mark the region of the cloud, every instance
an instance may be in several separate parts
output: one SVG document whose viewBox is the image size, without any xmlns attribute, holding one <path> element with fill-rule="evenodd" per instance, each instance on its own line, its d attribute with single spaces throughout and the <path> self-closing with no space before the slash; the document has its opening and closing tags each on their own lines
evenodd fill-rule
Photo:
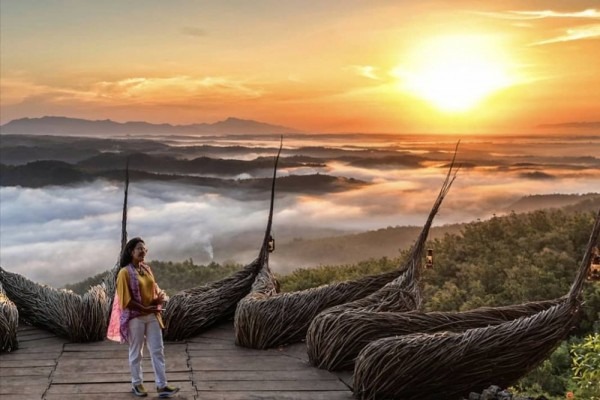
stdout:
<svg viewBox="0 0 600 400">
<path fill-rule="evenodd" d="M 113 100 L 122 101 L 135 99 L 157 103 L 166 103 L 170 104 L 219 98 L 228 99 L 247 99 L 260 97 L 263 93 L 262 89 L 249 85 L 244 82 L 226 77 L 210 76 L 200 78 L 187 76 L 175 76 L 162 78 L 152 77 L 137 77 L 114 81 L 105 81 L 96 83 L 90 88 L 90 92 L 94 93 L 99 97 Z"/>
<path fill-rule="evenodd" d="M 377 73 L 378 68 L 373 66 L 367 65 L 355 65 L 348 67 L 348 69 L 354 72 L 358 75 L 369 79 L 376 80 L 381 80 Z"/>
<path fill-rule="evenodd" d="M 18 187 L 2 187 L 0 191 L 2 223 L 0 229 L 2 240 L 2 267 L 41 282 L 56 286 L 75 281 L 104 271 L 112 267 L 117 259 L 120 243 L 122 188 L 101 180 L 89 184 L 72 187 L 52 187 L 41 189 L 25 189 Z M 128 237 L 143 236 L 151 249 L 150 258 L 155 259 L 179 261 L 189 258 L 204 259 L 210 256 L 212 236 L 225 235 L 265 225 L 267 214 L 267 199 L 240 201 L 188 186 L 145 182 L 131 186 L 129 194 Z"/>
<path fill-rule="evenodd" d="M 75 100 L 82 101 L 90 101 L 96 98 L 95 93 L 64 87 L 55 87 L 47 85 L 35 83 L 22 78 L 2 78 L 0 81 L 0 91 L 2 94 L 0 104 L 4 107 L 27 102 L 47 102 L 62 103 Z"/>
<path fill-rule="evenodd" d="M 220 76 L 193 77 L 189 76 L 174 76 L 170 77 L 132 77 L 120 80 L 95 82 L 83 89 L 38 84 L 21 78 L 16 79 L 4 78 L 0 80 L 0 89 L 2 93 L 2 107 L 27 103 L 62 104 L 78 104 L 82 106 L 93 103 L 100 106 L 131 105 L 135 103 L 146 105 L 187 105 L 197 103 L 213 102 L 217 100 L 226 101 L 234 101 L 259 98 L 263 95 L 264 91 L 261 87 L 243 81 Z"/>
<path fill-rule="evenodd" d="M 509 13 L 518 17 L 521 17 L 521 19 L 533 19 L 556 18 L 574 18 L 578 19 L 582 18 L 587 19 L 600 19 L 600 11 L 595 9 L 585 9 L 587 10 L 576 12 L 558 12 L 550 10 L 528 11 L 509 11 Z"/>
<path fill-rule="evenodd" d="M 195 37 L 202 37 L 207 36 L 207 32 L 203 29 L 195 27 L 186 27 L 182 28 L 182 33 L 185 35 Z"/>
<path fill-rule="evenodd" d="M 115 265 L 119 251 L 121 227 L 122 185 L 98 180 L 78 186 L 32 189 L 17 187 L 0 187 L 0 245 L 2 268 L 57 287 L 102 272 Z M 458 160 L 473 163 L 473 168 L 462 168 L 435 221 L 435 225 L 470 221 L 500 213 L 522 196 L 557 193 L 587 193 L 600 187 L 600 170 L 592 152 L 597 142 L 585 137 L 578 141 L 571 137 L 562 140 L 538 136 L 526 139 L 465 140 L 459 150 Z M 214 249 L 215 261 L 249 262 L 257 250 L 240 250 L 240 242 L 250 242 L 244 249 L 260 244 L 268 212 L 268 194 L 248 196 L 239 193 L 219 192 L 201 187 L 145 181 L 130 186 L 128 237 L 142 236 L 150 247 L 149 260 L 181 261 L 191 258 L 198 263 L 209 262 Z M 303 232 L 345 231 L 357 232 L 397 225 L 422 226 L 447 171 L 443 166 L 451 157 L 450 153 L 436 153 L 438 161 L 428 161 L 427 166 L 398 169 L 357 168 L 339 161 L 329 163 L 324 173 L 365 180 L 371 185 L 342 192 L 317 195 L 278 193 L 275 204 L 274 230 L 279 240 L 283 231 L 302 238 Z M 401 142 L 402 150 L 451 149 L 454 145 L 429 142 Z M 391 151 L 386 139 L 382 143 L 370 145 L 371 153 Z M 332 144 L 348 143 L 348 137 L 330 138 Z M 245 137 L 239 143 L 258 143 Z M 270 147 L 271 141 L 257 144 Z M 422 150 L 424 158 L 432 154 Z M 324 147 L 328 139 L 318 142 Z"/>
<path fill-rule="evenodd" d="M 551 10 L 544 10 L 522 11 L 513 10 L 504 12 L 473 12 L 476 14 L 492 17 L 503 19 L 520 20 L 532 20 L 554 18 L 592 19 L 600 19 L 600 11 L 595 9 L 585 9 L 587 10 L 572 12 L 559 12 Z"/>
<path fill-rule="evenodd" d="M 589 25 L 566 29 L 566 33 L 560 36 L 544 40 L 532 43 L 533 46 L 572 41 L 576 40 L 589 39 L 593 39 L 600 38 L 600 24 L 596 24 L 592 25 Z"/>
<path fill-rule="evenodd" d="M 547 19 L 590 20 L 600 19 L 600 10 L 592 9 L 585 9 L 587 10 L 572 12 L 559 12 L 551 10 L 511 11 L 495 13 L 477 12 L 477 14 L 497 18 L 515 20 L 543 20 Z M 600 24 L 587 24 L 589 25 L 564 28 L 564 33 L 558 36 L 534 42 L 529 45 L 533 46 L 544 45 L 579 40 L 600 38 Z"/>
</svg>

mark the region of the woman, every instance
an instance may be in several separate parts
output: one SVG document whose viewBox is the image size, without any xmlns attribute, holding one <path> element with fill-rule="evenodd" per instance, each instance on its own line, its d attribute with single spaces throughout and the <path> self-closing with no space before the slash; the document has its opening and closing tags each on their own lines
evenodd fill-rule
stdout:
<svg viewBox="0 0 600 400">
<path fill-rule="evenodd" d="M 129 361 L 132 377 L 132 391 L 135 396 L 144 397 L 149 394 L 143 386 L 142 361 L 144 341 L 146 342 L 151 358 L 158 395 L 162 398 L 171 397 L 180 390 L 167 384 L 162 331 L 164 327 L 160 313 L 166 294 L 158 288 L 151 270 L 144 262 L 148 250 L 143 240 L 137 237 L 127 243 L 121 255 L 120 262 L 121 268 L 117 276 L 117 290 L 115 298 L 117 305 L 121 311 L 119 323 L 121 341 L 129 343 Z"/>
</svg>

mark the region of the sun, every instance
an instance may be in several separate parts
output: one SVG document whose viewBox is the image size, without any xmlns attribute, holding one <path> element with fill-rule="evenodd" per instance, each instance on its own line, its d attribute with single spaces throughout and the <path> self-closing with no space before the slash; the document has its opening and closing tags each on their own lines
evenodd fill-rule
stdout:
<svg viewBox="0 0 600 400">
<path fill-rule="evenodd" d="M 472 35 L 468 36 L 446 36 L 433 39 L 418 46 L 409 54 L 406 61 L 396 68 L 394 74 L 400 79 L 402 90 L 406 91 L 429 102 L 441 110 L 447 112 L 464 112 L 472 109 L 484 99 L 495 92 L 514 84 L 514 80 L 510 77 L 507 59 L 505 54 L 496 42 L 485 36 Z"/>
</svg>

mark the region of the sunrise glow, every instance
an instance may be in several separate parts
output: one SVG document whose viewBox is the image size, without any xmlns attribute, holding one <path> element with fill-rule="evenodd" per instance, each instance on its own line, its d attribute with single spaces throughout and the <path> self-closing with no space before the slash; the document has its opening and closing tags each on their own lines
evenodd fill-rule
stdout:
<svg viewBox="0 0 600 400">
<path fill-rule="evenodd" d="M 302 2 L 188 2 L 182 8 L 160 2 L 144 8 L 130 2 L 76 2 L 61 0 L 50 3 L 25 1 L 1 3 L 0 125 L 19 118 L 37 118 L 49 115 L 87 119 L 178 124 L 213 123 L 232 117 L 274 124 L 305 132 L 330 133 L 346 132 L 451 134 L 455 133 L 498 134 L 509 132 L 540 133 L 543 126 L 561 133 L 597 131 L 600 102 L 600 59 L 598 49 L 600 34 L 600 11 L 592 0 L 571 5 L 550 0 L 542 9 L 514 0 L 498 5 L 480 1 L 441 2 L 428 0 L 417 2 L 316 2 L 308 10 Z M 160 30 L 155 29 L 160 15 Z"/>
<path fill-rule="evenodd" d="M 465 112 L 476 106 L 480 101 L 497 91 L 510 86 L 514 83 L 515 79 L 510 77 L 506 66 L 507 62 L 502 58 L 502 52 L 483 36 L 445 36 L 422 44 L 407 58 L 408 68 L 398 67 L 395 72 L 401 81 L 402 89 L 431 103 L 442 111 L 451 112 Z"/>
</svg>

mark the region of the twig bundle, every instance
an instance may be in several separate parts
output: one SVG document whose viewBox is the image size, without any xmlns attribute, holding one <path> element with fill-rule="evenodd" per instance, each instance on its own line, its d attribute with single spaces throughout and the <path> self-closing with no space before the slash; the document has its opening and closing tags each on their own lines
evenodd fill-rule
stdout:
<svg viewBox="0 0 600 400">
<path fill-rule="evenodd" d="M 0 352 L 11 351 L 18 349 L 17 333 L 19 317 L 18 310 L 15 304 L 6 296 L 1 283 L 0 282 Z"/>
<path fill-rule="evenodd" d="M 234 317 L 234 324 L 235 340 L 236 344 L 241 345 L 247 341 L 252 339 L 254 329 L 251 316 L 254 311 L 254 305 L 258 300 L 269 298 L 279 292 L 279 285 L 274 275 L 269 267 L 269 241 L 272 237 L 271 235 L 273 216 L 277 167 L 282 147 L 282 141 L 275 159 L 272 182 L 269 214 L 268 221 L 259 257 L 261 268 L 255 279 L 250 293 L 243 298 L 237 305 Z"/>
<path fill-rule="evenodd" d="M 128 191 L 130 180 L 129 172 L 130 158 L 127 156 L 126 163 L 125 174 L 124 197 L 122 210 L 121 241 L 120 252 L 114 267 L 107 272 L 102 282 L 103 283 L 108 300 L 106 318 L 107 328 L 110 322 L 110 319 L 116 292 L 116 283 L 118 274 L 121 268 L 120 263 L 120 259 L 128 240 L 127 228 L 128 198 Z"/>
<path fill-rule="evenodd" d="M 332 371 L 353 369 L 355 360 L 361 350 L 371 342 L 378 339 L 415 333 L 431 333 L 441 331 L 462 331 L 467 329 L 490 326 L 540 312 L 558 304 L 559 300 L 550 300 L 541 302 L 534 302 L 511 306 L 501 307 L 484 307 L 464 312 L 434 312 L 426 313 L 419 311 L 397 312 L 378 312 L 358 310 L 345 311 L 341 314 L 327 313 L 323 315 L 324 321 L 323 325 L 327 325 L 327 318 L 333 318 L 337 328 L 335 341 L 337 345 L 333 354 L 328 354 L 320 359 L 321 363 L 315 366 Z"/>
<path fill-rule="evenodd" d="M 7 295 L 14 303 L 19 311 L 21 318 L 31 324 L 66 338 L 73 342 L 81 342 L 100 341 L 104 339 L 106 333 L 112 301 L 115 289 L 116 276 L 118 265 L 108 272 L 100 285 L 90 287 L 85 294 L 81 296 L 69 290 L 58 290 L 48 286 L 36 283 L 18 274 L 5 271 L 0 266 L 0 286 L 4 286 Z M 127 206 L 127 194 L 129 182 L 129 171 L 127 162 L 122 224 L 122 249 L 126 240 Z"/>
<path fill-rule="evenodd" d="M 252 348 L 263 349 L 296 342 L 303 340 L 314 318 L 325 309 L 335 309 L 348 302 L 361 302 L 374 293 L 383 293 L 374 301 L 386 303 L 394 310 L 395 304 L 410 304 L 410 308 L 416 308 L 420 301 L 417 287 L 414 283 L 425 243 L 432 221 L 453 181 L 456 173 L 451 177 L 454 166 L 454 158 L 439 196 L 430 213 L 429 218 L 418 239 L 410 262 L 396 270 L 385 274 L 369 276 L 356 280 L 332 284 L 297 292 L 279 294 L 271 297 L 257 296 L 247 299 L 236 312 L 236 344 Z M 397 289 L 413 286 L 413 293 Z M 374 300 L 366 300 L 370 304 Z"/>
<path fill-rule="evenodd" d="M 419 285 L 420 269 L 424 252 L 425 245 L 431 225 L 444 199 L 456 177 L 455 163 L 456 155 L 456 150 L 444 182 L 429 214 L 426 222 L 416 242 L 413 246 L 403 274 L 369 296 L 325 310 L 315 317 L 309 327 L 306 336 L 307 349 L 310 363 L 320 368 L 334 369 L 343 364 L 347 369 L 347 365 L 362 348 L 367 343 L 372 340 L 368 334 L 380 334 L 378 329 L 360 329 L 361 326 L 371 324 L 371 314 L 385 312 L 402 312 L 414 310 L 420 308 L 422 301 Z M 359 330 L 366 335 L 355 341 L 348 341 L 345 335 L 351 335 L 353 330 Z M 359 312 L 352 318 L 348 318 L 348 313 Z M 345 354 L 351 354 L 348 360 Z"/>
<path fill-rule="evenodd" d="M 231 317 L 235 312 L 237 304 L 252 291 L 259 295 L 268 295 L 272 292 L 276 292 L 276 281 L 268 266 L 268 242 L 270 237 L 273 214 L 274 193 L 277 164 L 282 146 L 281 144 L 276 158 L 272 183 L 270 208 L 266 230 L 258 258 L 235 274 L 219 281 L 195 288 L 182 291 L 171 297 L 165 306 L 164 319 L 165 325 L 164 338 L 168 340 L 182 340 L 197 334 L 208 328 L 217 322 Z"/>
<path fill-rule="evenodd" d="M 296 292 L 282 293 L 269 297 L 258 295 L 246 297 L 242 306 L 237 308 L 234 321 L 236 345 L 252 348 L 264 349 L 301 341 L 305 338 L 306 332 L 312 319 L 323 310 L 336 305 L 362 298 L 374 292 L 404 272 L 404 270 L 395 270 L 387 273 L 367 276 L 353 281 L 347 281 L 308 289 Z"/>
<path fill-rule="evenodd" d="M 545 359 L 572 331 L 577 326 L 581 313 L 581 293 L 584 281 L 590 267 L 593 247 L 597 244 L 600 233 L 600 213 L 599 209 L 580 269 L 568 294 L 557 301 L 556 305 L 531 315 L 488 327 L 469 329 L 462 332 L 440 332 L 432 334 L 421 333 L 380 339 L 370 343 L 359 353 L 354 370 L 354 395 L 363 400 L 399 398 L 408 400 L 425 399 L 454 398 L 472 391 L 479 392 L 492 384 L 510 386 Z"/>
<path fill-rule="evenodd" d="M 165 308 L 164 315 L 165 328 L 164 337 L 168 340 L 182 340 L 195 335 L 210 327 L 219 321 L 229 318 L 234 314 L 236 305 L 243 297 L 249 293 L 255 278 L 260 268 L 260 261 L 256 259 L 235 274 L 215 282 L 194 288 L 181 291 L 170 297 Z"/>
<path fill-rule="evenodd" d="M 98 285 L 91 288 L 82 296 L 68 290 L 58 290 L 48 286 L 40 285 L 16 273 L 11 273 L 0 268 L 0 282 L 3 286 L 9 299 L 11 299 L 18 308 L 20 318 L 31 324 L 66 338 L 73 342 L 86 342 L 103 340 L 106 330 L 106 317 L 108 313 L 108 299 L 103 285 Z"/>
<path fill-rule="evenodd" d="M 238 303 L 236 310 L 243 306 L 247 298 L 262 298 L 269 297 L 279 292 L 279 285 L 274 275 L 269 267 L 269 242 L 272 238 L 271 233 L 272 229 L 274 206 L 275 190 L 277 167 L 282 148 L 282 140 L 279 149 L 275 159 L 272 182 L 271 189 L 270 205 L 267 225 L 259 255 L 259 259 L 261 264 L 261 268 L 255 279 L 251 289 L 251 292 Z"/>
</svg>

